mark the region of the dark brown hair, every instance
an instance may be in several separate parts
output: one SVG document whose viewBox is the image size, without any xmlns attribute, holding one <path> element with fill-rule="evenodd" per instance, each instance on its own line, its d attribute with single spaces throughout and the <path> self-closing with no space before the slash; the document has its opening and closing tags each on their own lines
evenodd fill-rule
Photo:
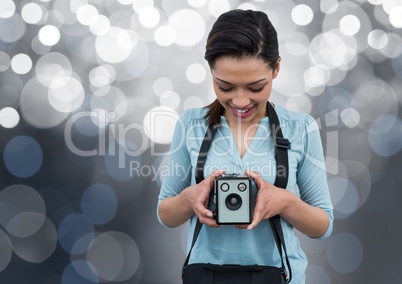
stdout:
<svg viewBox="0 0 402 284">
<path fill-rule="evenodd" d="M 245 58 L 255 58 L 264 60 L 273 71 L 279 58 L 277 34 L 275 29 L 265 13 L 260 11 L 244 10 L 237 9 L 225 13 L 220 16 L 214 24 L 208 36 L 206 47 L 205 58 L 212 70 L 217 59 L 222 57 Z M 217 99 L 206 107 L 209 109 L 204 118 L 206 119 L 209 126 L 220 124 L 220 117 L 225 110 Z"/>
</svg>

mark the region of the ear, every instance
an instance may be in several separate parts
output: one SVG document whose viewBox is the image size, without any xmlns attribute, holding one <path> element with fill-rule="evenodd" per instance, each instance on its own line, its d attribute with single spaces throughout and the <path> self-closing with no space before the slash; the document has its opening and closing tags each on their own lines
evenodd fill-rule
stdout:
<svg viewBox="0 0 402 284">
<path fill-rule="evenodd" d="M 278 75 L 280 70 L 280 66 L 281 58 L 279 57 L 276 63 L 275 68 L 273 71 L 273 79 L 275 79 Z"/>
</svg>

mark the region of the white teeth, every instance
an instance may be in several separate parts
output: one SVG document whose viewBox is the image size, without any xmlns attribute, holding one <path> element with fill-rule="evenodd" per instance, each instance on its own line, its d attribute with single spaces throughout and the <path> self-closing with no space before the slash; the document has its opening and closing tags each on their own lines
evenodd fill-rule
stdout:
<svg viewBox="0 0 402 284">
<path fill-rule="evenodd" d="M 242 110 L 236 109 L 234 110 L 239 113 L 244 113 L 248 111 L 249 109 Z"/>
</svg>

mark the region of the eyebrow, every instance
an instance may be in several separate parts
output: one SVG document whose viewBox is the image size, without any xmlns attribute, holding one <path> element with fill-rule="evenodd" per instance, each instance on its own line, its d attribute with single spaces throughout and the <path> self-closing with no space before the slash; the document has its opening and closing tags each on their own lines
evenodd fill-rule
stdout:
<svg viewBox="0 0 402 284">
<path fill-rule="evenodd" d="M 266 78 L 261 78 L 263 79 L 260 79 L 256 81 L 246 84 L 248 86 L 256 84 L 266 80 Z M 231 83 L 216 77 L 214 77 L 214 79 L 226 84 L 231 85 L 235 85 Z"/>
</svg>

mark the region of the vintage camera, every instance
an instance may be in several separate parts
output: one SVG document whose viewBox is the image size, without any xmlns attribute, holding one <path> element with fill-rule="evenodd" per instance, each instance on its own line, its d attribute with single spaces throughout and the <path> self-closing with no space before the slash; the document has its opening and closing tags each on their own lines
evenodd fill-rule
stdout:
<svg viewBox="0 0 402 284">
<path fill-rule="evenodd" d="M 252 220 L 252 209 L 253 205 L 252 198 L 252 179 L 246 175 L 234 174 L 225 174 L 215 179 L 214 188 L 214 196 L 216 208 L 215 211 L 215 217 L 217 224 L 250 224 Z"/>
</svg>

